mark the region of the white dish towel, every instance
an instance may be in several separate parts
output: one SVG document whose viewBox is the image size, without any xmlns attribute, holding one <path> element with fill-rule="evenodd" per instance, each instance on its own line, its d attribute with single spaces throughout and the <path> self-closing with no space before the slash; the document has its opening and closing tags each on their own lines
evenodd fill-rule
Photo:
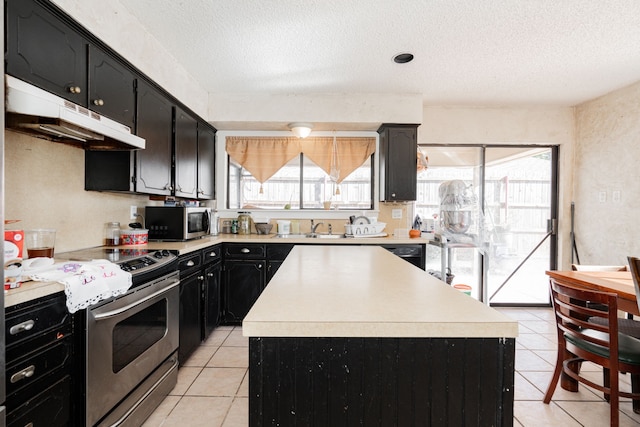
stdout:
<svg viewBox="0 0 640 427">
<path fill-rule="evenodd" d="M 40 281 L 55 281 L 65 285 L 66 304 L 70 314 L 83 309 L 102 300 L 123 294 L 132 286 L 132 278 L 131 274 L 120 269 L 118 265 L 105 260 L 94 260 L 89 262 L 71 261 L 53 264 L 49 266 L 24 270 L 23 276 L 29 276 L 31 280 Z"/>
</svg>

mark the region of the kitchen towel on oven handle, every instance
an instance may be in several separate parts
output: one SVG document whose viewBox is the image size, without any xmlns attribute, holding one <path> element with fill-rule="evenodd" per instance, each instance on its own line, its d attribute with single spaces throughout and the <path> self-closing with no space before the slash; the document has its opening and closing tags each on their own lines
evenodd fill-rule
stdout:
<svg viewBox="0 0 640 427">
<path fill-rule="evenodd" d="M 24 271 L 24 275 L 28 275 L 31 280 L 40 281 L 55 281 L 65 285 L 66 303 L 69 312 L 73 313 L 108 298 L 126 293 L 132 285 L 132 278 L 131 273 L 121 270 L 118 265 L 105 260 L 94 260 L 89 262 L 73 261 L 52 264 L 46 271 L 39 270 L 30 274 L 28 270 Z"/>
</svg>

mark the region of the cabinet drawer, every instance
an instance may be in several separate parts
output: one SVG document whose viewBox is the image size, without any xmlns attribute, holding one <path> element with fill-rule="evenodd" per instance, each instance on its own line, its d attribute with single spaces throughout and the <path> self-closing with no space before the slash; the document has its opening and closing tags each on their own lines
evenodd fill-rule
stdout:
<svg viewBox="0 0 640 427">
<path fill-rule="evenodd" d="M 203 263 L 207 265 L 220 261 L 222 257 L 222 250 L 221 245 L 215 245 L 215 246 L 207 248 L 202 251 Z"/>
<path fill-rule="evenodd" d="M 38 352 L 29 355 L 12 363 L 7 363 L 6 374 L 6 390 L 8 406 L 11 401 L 21 400 L 17 394 L 26 388 L 39 382 L 56 371 L 62 371 L 63 369 L 71 359 L 72 351 L 71 339 L 67 338 Z M 37 387 L 38 391 L 41 386 Z"/>
<path fill-rule="evenodd" d="M 53 336 L 52 341 L 54 341 L 59 330 L 63 329 L 70 332 L 70 324 L 71 316 L 66 307 L 65 295 L 61 293 L 52 298 L 50 297 L 9 308 L 6 313 L 5 332 L 7 351 L 7 356 L 10 362 L 9 354 L 12 347 L 24 341 L 41 335 L 46 332 L 53 331 Z"/>
<path fill-rule="evenodd" d="M 262 259 L 266 258 L 266 254 L 265 245 L 261 244 L 224 244 L 224 252 L 225 258 L 234 259 Z"/>
<path fill-rule="evenodd" d="M 293 244 L 268 244 L 267 247 L 267 258 L 270 260 L 277 260 L 281 261 L 285 259 L 294 246 Z"/>
<path fill-rule="evenodd" d="M 202 268 L 202 257 L 199 251 L 192 254 L 184 255 L 179 258 L 179 265 L 180 275 L 182 279 L 188 276 L 192 273 Z"/>
<path fill-rule="evenodd" d="M 49 387 L 39 393 L 16 408 L 8 407 L 7 422 L 8 427 L 40 426 L 55 427 L 61 427 L 71 425 L 70 414 L 71 416 L 71 377 L 66 375 Z"/>
</svg>

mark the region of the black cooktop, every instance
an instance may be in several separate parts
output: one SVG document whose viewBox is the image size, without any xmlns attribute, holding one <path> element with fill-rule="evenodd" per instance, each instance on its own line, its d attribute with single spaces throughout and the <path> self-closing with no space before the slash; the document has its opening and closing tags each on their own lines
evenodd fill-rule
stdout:
<svg viewBox="0 0 640 427">
<path fill-rule="evenodd" d="M 89 261 L 101 259 L 110 261 L 119 265 L 122 270 L 130 272 L 134 276 L 145 273 L 151 273 L 156 270 L 164 270 L 173 263 L 177 264 L 177 254 L 171 251 L 165 250 L 149 250 L 145 248 L 122 248 L 100 247 L 94 247 L 80 250 L 56 254 L 55 258 L 73 261 Z"/>
</svg>

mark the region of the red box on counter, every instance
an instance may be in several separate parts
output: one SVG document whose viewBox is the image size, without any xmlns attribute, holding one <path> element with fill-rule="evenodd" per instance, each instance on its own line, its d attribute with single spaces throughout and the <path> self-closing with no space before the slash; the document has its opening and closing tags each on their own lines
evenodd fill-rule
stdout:
<svg viewBox="0 0 640 427">
<path fill-rule="evenodd" d="M 4 262 L 23 257 L 24 235 L 24 230 L 5 230 L 4 235 Z"/>
<path fill-rule="evenodd" d="M 4 233 L 4 279 L 4 289 L 6 290 L 18 287 L 20 286 L 22 267 L 21 262 L 22 262 L 24 243 L 24 230 L 6 230 Z"/>
</svg>

